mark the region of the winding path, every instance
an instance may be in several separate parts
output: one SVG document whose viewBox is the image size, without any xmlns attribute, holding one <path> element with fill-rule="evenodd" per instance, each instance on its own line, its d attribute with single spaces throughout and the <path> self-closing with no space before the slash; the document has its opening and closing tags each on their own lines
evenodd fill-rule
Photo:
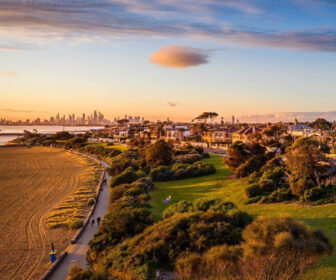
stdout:
<svg viewBox="0 0 336 280">
<path fill-rule="evenodd" d="M 97 222 L 92 227 L 91 224 L 87 225 L 81 236 L 75 244 L 71 244 L 67 249 L 68 254 L 65 258 L 60 264 L 52 275 L 49 279 L 56 280 L 64 280 L 67 278 L 69 267 L 73 264 L 78 264 L 85 268 L 87 267 L 86 255 L 88 248 L 88 242 L 92 239 L 95 232 L 98 231 L 98 227 Z M 99 194 L 96 207 L 92 215 L 95 219 L 99 217 L 103 218 L 106 213 L 108 209 L 109 199 L 109 191 L 108 184 L 105 184 L 102 188 Z M 110 176 L 105 172 L 105 178 L 108 183 L 110 179 Z M 110 166 L 107 164 L 108 163 L 101 161 L 105 168 Z"/>
</svg>

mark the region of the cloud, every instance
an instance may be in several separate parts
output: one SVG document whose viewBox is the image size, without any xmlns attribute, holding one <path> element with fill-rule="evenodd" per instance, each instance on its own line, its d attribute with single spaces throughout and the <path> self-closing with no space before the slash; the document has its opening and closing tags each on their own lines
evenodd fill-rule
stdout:
<svg viewBox="0 0 336 280">
<path fill-rule="evenodd" d="M 137 36 L 147 37 L 151 36 L 169 38 L 211 39 L 221 44 L 231 44 L 249 48 L 273 48 L 302 51 L 336 52 L 336 30 L 330 26 L 328 30 L 322 30 L 317 26 L 309 31 L 301 29 L 294 31 L 279 30 L 281 31 L 273 31 L 254 29 L 246 29 L 242 27 L 246 19 L 255 21 L 260 19 L 260 24 L 264 24 L 262 15 L 277 16 L 276 10 L 271 4 L 261 6 L 262 1 L 244 0 L 108 0 L 33 0 L 29 1 L 21 0 L 0 0 L 0 36 L 10 37 L 25 38 L 36 44 L 36 37 L 49 43 L 51 37 L 55 40 L 70 40 L 74 41 L 78 38 L 85 38 L 85 41 L 91 41 L 90 38 L 127 38 Z M 0 44 L 0 50 L 18 50 L 14 45 Z M 335 3 L 331 0 L 323 0 L 324 3 Z M 326 6 L 321 4 L 322 8 Z"/>
<path fill-rule="evenodd" d="M 159 50 L 151 54 L 150 61 L 153 63 L 164 67 L 177 68 L 184 68 L 208 63 L 208 51 L 203 50 L 201 49 L 183 46 L 164 46 Z"/>
<path fill-rule="evenodd" d="M 293 122 L 295 118 L 299 121 L 303 122 L 316 120 L 318 118 L 323 118 L 329 121 L 333 121 L 336 120 L 336 111 L 327 111 L 325 112 L 283 112 L 264 114 L 247 115 L 243 115 L 236 117 L 242 122 L 254 123 L 261 122 L 277 122 L 281 121 L 286 122 Z"/>
<path fill-rule="evenodd" d="M 18 75 L 18 73 L 13 71 L 5 71 L 1 73 L 2 75 L 7 76 L 14 77 Z"/>
<path fill-rule="evenodd" d="M 22 48 L 13 45 L 7 44 L 0 44 L 0 51 L 20 51 L 21 49 Z"/>
<path fill-rule="evenodd" d="M 5 112 L 20 113 L 35 113 L 35 111 L 29 110 L 24 110 L 8 109 L 2 109 L 1 111 Z"/>
<path fill-rule="evenodd" d="M 168 102 L 168 105 L 171 107 L 175 107 L 179 104 L 176 102 Z"/>
</svg>

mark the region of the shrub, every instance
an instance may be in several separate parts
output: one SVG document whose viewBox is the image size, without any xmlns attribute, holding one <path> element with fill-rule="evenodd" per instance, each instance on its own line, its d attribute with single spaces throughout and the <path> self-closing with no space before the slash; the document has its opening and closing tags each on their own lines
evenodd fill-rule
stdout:
<svg viewBox="0 0 336 280">
<path fill-rule="evenodd" d="M 181 155 L 175 156 L 174 161 L 177 163 L 187 163 L 191 164 L 195 162 L 200 161 L 202 159 L 202 155 L 198 154 L 188 154 L 184 155 Z"/>
<path fill-rule="evenodd" d="M 106 266 L 111 270 L 121 275 L 128 275 L 130 279 L 153 279 L 150 271 L 148 265 L 152 267 L 161 266 L 168 264 L 174 265 L 176 259 L 188 251 L 191 253 L 202 253 L 214 246 L 222 244 L 234 245 L 240 243 L 242 231 L 244 227 L 237 226 L 238 224 L 245 225 L 245 218 L 243 214 L 237 212 L 230 214 L 212 211 L 204 212 L 176 214 L 160 221 L 151 226 L 147 227 L 143 232 L 130 239 L 126 239 L 120 244 L 109 249 L 101 260 L 99 260 L 98 265 Z M 241 216 L 243 218 L 242 223 L 238 222 Z"/>
<path fill-rule="evenodd" d="M 134 171 L 138 169 L 137 162 L 137 153 L 131 151 L 127 151 L 118 155 L 113 158 L 110 164 L 110 168 L 107 169 L 109 175 L 114 176 L 119 174 L 129 167 L 133 167 Z"/>
<path fill-rule="evenodd" d="M 166 166 L 160 166 L 151 170 L 150 175 L 151 178 L 155 181 L 163 181 L 172 180 L 174 175 L 174 171 L 170 169 Z"/>
<path fill-rule="evenodd" d="M 177 279 L 271 279 L 275 280 L 290 279 L 302 279 L 303 274 L 317 263 L 319 259 L 325 255 L 332 253 L 333 247 L 326 236 L 320 231 L 313 231 L 302 223 L 289 218 L 266 218 L 260 217 L 248 225 L 243 232 L 244 241 L 240 245 L 234 246 L 229 246 L 225 244 L 213 247 L 203 253 L 189 252 L 180 256 L 176 262 L 176 271 Z"/>
<path fill-rule="evenodd" d="M 260 186 L 262 193 L 269 192 L 273 192 L 276 188 L 276 187 L 275 183 L 271 180 L 264 180 L 260 182 Z"/>
<path fill-rule="evenodd" d="M 244 201 L 244 204 L 248 205 L 246 204 L 252 204 L 257 202 L 260 201 L 261 197 L 260 195 L 258 196 L 252 197 Z"/>
<path fill-rule="evenodd" d="M 274 182 L 274 183 L 278 185 L 279 184 L 283 181 L 285 175 L 285 171 L 283 167 L 274 167 L 276 168 L 266 170 L 262 175 L 260 179 L 262 181 L 266 180 L 270 180 Z"/>
<path fill-rule="evenodd" d="M 246 177 L 247 176 L 256 171 L 257 171 L 265 164 L 266 160 L 265 156 L 263 155 L 255 155 L 251 157 L 237 168 L 235 172 L 235 176 L 238 178 Z"/>
<path fill-rule="evenodd" d="M 118 175 L 112 178 L 110 182 L 110 187 L 114 187 L 118 185 L 130 183 L 134 182 L 138 178 L 136 172 L 132 169 L 134 168 L 130 167 L 128 168 Z"/>
<path fill-rule="evenodd" d="M 192 212 L 195 210 L 193 204 L 189 201 L 183 200 L 169 206 L 169 207 L 165 209 L 162 216 L 164 217 L 162 218 L 166 218 L 170 217 L 176 213 L 179 213 Z"/>
<path fill-rule="evenodd" d="M 299 197 L 304 194 L 304 191 L 313 187 L 314 187 L 314 183 L 311 179 L 303 178 L 294 178 L 296 177 L 291 176 L 289 181 L 290 187 L 292 191 L 292 194 L 297 196 Z"/>
<path fill-rule="evenodd" d="M 248 198 L 257 197 L 255 196 L 260 196 L 262 193 L 261 189 L 259 184 L 254 183 L 254 184 L 249 185 L 245 190 L 246 195 Z"/>
<path fill-rule="evenodd" d="M 88 206 L 90 206 L 94 205 L 96 201 L 95 200 L 94 198 L 90 198 L 88 201 Z"/>
<path fill-rule="evenodd" d="M 325 194 L 327 193 L 327 189 L 321 186 L 317 186 L 317 187 L 312 188 L 304 191 L 304 195 L 303 196 L 305 201 L 317 201 L 323 198 L 324 198 Z"/>
<path fill-rule="evenodd" d="M 72 229 L 78 229 L 82 227 L 84 223 L 82 219 L 78 219 L 71 221 L 69 224 L 69 228 Z"/>
<path fill-rule="evenodd" d="M 280 202 L 285 201 L 293 199 L 292 198 L 291 190 L 287 188 L 279 188 L 271 193 L 268 197 L 268 202 Z"/>
<path fill-rule="evenodd" d="M 260 175 L 259 172 L 255 171 L 252 173 L 251 173 L 248 179 L 248 183 L 250 184 L 255 183 L 257 183 L 259 180 Z"/>
<path fill-rule="evenodd" d="M 201 198 L 194 201 L 193 204 L 195 210 L 204 211 L 212 210 L 213 211 L 217 211 L 226 212 L 233 209 L 236 209 L 237 207 L 234 203 L 226 201 L 224 201 L 221 199 L 207 199 Z"/>
</svg>

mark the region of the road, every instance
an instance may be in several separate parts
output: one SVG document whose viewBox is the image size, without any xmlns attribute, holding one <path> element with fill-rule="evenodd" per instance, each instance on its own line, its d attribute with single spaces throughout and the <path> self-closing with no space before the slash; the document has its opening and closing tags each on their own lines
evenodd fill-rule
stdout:
<svg viewBox="0 0 336 280">
<path fill-rule="evenodd" d="M 87 267 L 86 256 L 89 241 L 92 239 L 95 232 L 98 231 L 98 226 L 96 222 L 93 227 L 89 223 L 79 239 L 76 244 L 71 244 L 67 250 L 68 254 L 66 257 L 53 274 L 50 279 L 55 280 L 65 280 L 68 274 L 68 271 L 71 264 L 78 264 L 85 268 Z M 96 219 L 96 218 L 100 216 L 102 220 L 108 209 L 109 199 L 109 191 L 108 184 L 103 186 L 98 199 L 97 204 L 92 216 Z M 105 172 L 105 177 L 108 183 L 111 177 Z M 106 163 L 102 162 L 105 168 L 110 166 Z"/>
</svg>

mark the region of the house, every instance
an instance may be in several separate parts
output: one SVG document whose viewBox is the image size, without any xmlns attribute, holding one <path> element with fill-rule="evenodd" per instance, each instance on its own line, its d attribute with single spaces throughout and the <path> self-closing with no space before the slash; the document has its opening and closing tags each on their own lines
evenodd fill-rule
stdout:
<svg viewBox="0 0 336 280">
<path fill-rule="evenodd" d="M 183 140 L 186 138 L 191 136 L 191 132 L 187 125 L 167 125 L 163 127 L 163 128 L 165 132 L 165 136 L 166 140 L 175 140 L 173 141 L 179 140 Z"/>
<path fill-rule="evenodd" d="M 240 141 L 246 143 L 250 142 L 249 141 L 249 136 L 257 133 L 261 133 L 262 131 L 262 129 L 255 126 L 247 127 L 249 126 L 245 127 L 244 127 L 232 133 L 232 142 L 235 142 Z"/>
<path fill-rule="evenodd" d="M 321 134 L 319 130 L 316 130 L 313 128 L 303 124 L 299 124 L 295 123 L 294 125 L 288 125 L 288 133 L 294 137 L 305 137 L 316 136 L 320 136 Z"/>
<path fill-rule="evenodd" d="M 203 141 L 208 143 L 211 144 L 226 144 L 231 142 L 231 133 L 230 133 L 228 128 L 215 128 L 211 130 L 206 132 L 205 131 L 202 137 Z"/>
</svg>

